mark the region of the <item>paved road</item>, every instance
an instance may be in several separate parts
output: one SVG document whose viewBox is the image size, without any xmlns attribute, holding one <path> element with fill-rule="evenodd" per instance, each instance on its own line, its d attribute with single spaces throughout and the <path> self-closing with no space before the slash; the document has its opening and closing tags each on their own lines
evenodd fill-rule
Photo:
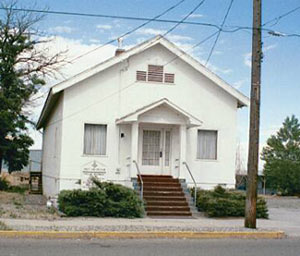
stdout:
<svg viewBox="0 0 300 256">
<path fill-rule="evenodd" d="M 95 255 L 100 256 L 104 255 L 107 256 L 117 255 L 128 256 L 146 256 L 155 255 L 164 256 L 168 255 L 173 256 L 178 256 L 195 255 L 200 256 L 204 255 L 211 256 L 256 256 L 260 255 L 267 256 L 277 256 L 281 255 L 288 256 L 300 256 L 300 239 L 266 240 L 240 240 L 236 239 L 226 240 L 170 240 L 166 239 L 156 240 L 34 240 L 28 239 L 24 240 L 18 239 L 0 239 L 0 256 L 7 256 L 57 256 L 91 256 Z"/>
</svg>

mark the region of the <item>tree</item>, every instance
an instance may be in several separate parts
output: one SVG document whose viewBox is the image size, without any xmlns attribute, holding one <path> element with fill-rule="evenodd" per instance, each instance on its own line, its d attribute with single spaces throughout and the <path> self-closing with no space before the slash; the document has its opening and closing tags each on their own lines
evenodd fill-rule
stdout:
<svg viewBox="0 0 300 256">
<path fill-rule="evenodd" d="M 266 180 L 267 186 L 271 188 L 276 189 L 285 195 L 289 195 L 300 194 L 300 124 L 297 118 L 293 114 L 291 117 L 287 117 L 283 123 L 283 127 L 278 131 L 276 135 L 272 135 L 267 141 L 267 146 L 263 148 L 262 154 L 262 158 L 265 162 L 264 167 L 264 173 Z"/>
<path fill-rule="evenodd" d="M 37 23 L 44 17 L 27 12 L 15 10 L 16 2 L 8 4 L 0 4 L 4 11 L 0 17 L 0 174 L 2 167 L 2 159 L 8 164 L 10 173 L 12 171 L 19 170 L 28 163 L 29 150 L 27 149 L 34 143 L 28 134 L 28 127 L 32 122 L 29 117 L 29 114 L 25 110 L 31 102 L 32 97 L 45 83 L 46 76 L 54 75 L 56 71 L 63 62 L 62 54 L 58 53 L 52 56 L 47 55 L 48 49 L 41 49 L 40 46 L 49 41 L 42 39 L 36 27 Z"/>
</svg>

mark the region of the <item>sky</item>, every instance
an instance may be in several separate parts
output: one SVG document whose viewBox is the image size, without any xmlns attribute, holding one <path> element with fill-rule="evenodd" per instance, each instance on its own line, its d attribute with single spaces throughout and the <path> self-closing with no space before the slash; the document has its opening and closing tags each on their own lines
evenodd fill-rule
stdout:
<svg viewBox="0 0 300 256">
<path fill-rule="evenodd" d="M 263 50 L 264 54 L 262 66 L 261 127 L 260 148 L 264 146 L 268 137 L 277 131 L 286 117 L 294 114 L 300 119 L 299 97 L 300 93 L 300 37 L 290 37 L 286 36 L 278 37 L 270 35 L 265 31 L 263 35 Z M 116 38 L 144 22 L 107 18 L 70 16 L 47 14 L 38 25 L 38 29 L 43 33 L 44 37 L 53 40 L 47 45 L 50 53 L 68 50 L 65 54 L 69 60 L 90 51 L 112 39 Z M 246 95 L 250 96 L 251 68 L 251 46 L 252 34 L 250 29 L 233 32 L 222 32 L 207 66 L 223 79 Z M 47 9 L 51 11 L 62 11 L 152 18 L 180 1 L 178 0 L 65 0 L 39 0 L 33 5 L 31 0 L 20 0 L 16 6 L 21 7 L 39 9 Z M 181 24 L 166 37 L 205 65 L 215 37 L 196 48 L 190 49 L 217 29 L 203 26 Z M 85 55 L 63 68 L 60 75 L 53 79 L 48 80 L 47 86 L 41 90 L 40 95 L 45 96 L 50 86 L 108 58 L 113 56 L 117 43 L 114 42 L 90 54 Z M 188 21 L 202 22 L 220 25 L 231 0 L 206 0 L 200 8 L 188 18 Z M 227 19 L 224 28 L 230 30 L 238 26 L 252 27 L 252 0 L 234 0 Z M 129 48 L 158 34 L 162 34 L 175 24 L 152 22 L 124 38 L 123 44 L 125 48 Z M 285 13 L 294 8 L 300 6 L 300 0 L 263 0 L 262 24 Z M 272 22 L 264 27 L 287 34 L 300 34 L 300 9 L 276 22 Z M 245 163 L 248 144 L 248 130 L 249 108 L 243 108 L 238 111 L 238 131 L 237 140 L 241 150 L 241 155 Z M 186 0 L 179 6 L 160 18 L 167 19 L 180 20 L 186 15 L 198 4 L 200 0 Z M 41 134 L 37 132 L 31 132 L 35 142 L 32 148 L 41 148 Z M 40 113 L 43 101 L 38 101 L 31 117 L 36 121 Z"/>
</svg>

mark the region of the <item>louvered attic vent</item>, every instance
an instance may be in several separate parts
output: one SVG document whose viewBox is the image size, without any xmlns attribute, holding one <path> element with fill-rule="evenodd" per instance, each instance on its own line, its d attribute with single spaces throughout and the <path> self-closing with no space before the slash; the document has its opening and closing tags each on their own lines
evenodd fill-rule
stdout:
<svg viewBox="0 0 300 256">
<path fill-rule="evenodd" d="M 137 71 L 136 73 L 136 77 L 137 81 L 146 81 L 147 72 L 145 71 Z"/>
<path fill-rule="evenodd" d="M 153 65 L 148 65 L 148 73 L 145 71 L 137 71 L 136 73 L 136 77 L 137 81 L 159 82 L 170 83 L 174 83 L 174 81 L 175 75 L 171 73 L 164 73 L 163 66 Z"/>
<path fill-rule="evenodd" d="M 174 76 L 176 75 L 169 73 L 165 73 L 164 76 L 164 82 L 167 83 L 174 83 Z"/>
<path fill-rule="evenodd" d="M 149 65 L 148 66 L 148 81 L 159 82 L 163 82 L 163 66 Z"/>
</svg>

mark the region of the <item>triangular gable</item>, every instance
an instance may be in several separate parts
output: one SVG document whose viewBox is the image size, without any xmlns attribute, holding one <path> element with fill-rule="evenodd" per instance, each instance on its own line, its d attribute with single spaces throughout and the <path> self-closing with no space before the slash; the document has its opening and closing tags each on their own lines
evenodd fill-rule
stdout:
<svg viewBox="0 0 300 256">
<path fill-rule="evenodd" d="M 116 64 L 125 60 L 129 57 L 144 51 L 149 48 L 155 45 L 160 44 L 169 50 L 179 58 L 189 64 L 198 71 L 223 89 L 237 99 L 240 106 L 249 106 L 249 99 L 244 95 L 236 89 L 227 83 L 199 62 L 183 51 L 178 47 L 165 38 L 159 35 L 132 48 L 117 56 L 111 58 L 68 79 L 52 87 L 52 93 L 55 94 L 96 74 Z"/>
<path fill-rule="evenodd" d="M 97 74 L 102 71 L 110 67 L 127 59 L 132 56 L 144 51 L 151 47 L 155 45 L 160 44 L 169 50 L 179 58 L 180 58 L 213 82 L 232 96 L 237 99 L 238 103 L 238 107 L 249 106 L 249 98 L 227 83 L 199 62 L 183 51 L 174 44 L 165 38 L 159 35 L 134 47 L 117 56 L 112 57 L 107 60 L 76 75 L 64 81 L 53 86 L 50 91 L 37 125 L 37 128 L 41 128 L 43 122 L 46 117 L 45 113 L 49 112 L 47 109 L 49 105 L 52 105 L 47 101 L 52 101 L 52 97 L 56 94 L 92 76 Z"/>
<path fill-rule="evenodd" d="M 201 126 L 203 122 L 186 111 L 182 109 L 176 105 L 165 98 L 164 98 L 145 106 L 120 118 L 116 120 L 116 124 L 132 123 L 133 122 L 138 121 L 139 117 L 143 114 L 156 108 L 164 105 L 183 116 L 187 119 L 187 123 L 188 127 Z"/>
</svg>

